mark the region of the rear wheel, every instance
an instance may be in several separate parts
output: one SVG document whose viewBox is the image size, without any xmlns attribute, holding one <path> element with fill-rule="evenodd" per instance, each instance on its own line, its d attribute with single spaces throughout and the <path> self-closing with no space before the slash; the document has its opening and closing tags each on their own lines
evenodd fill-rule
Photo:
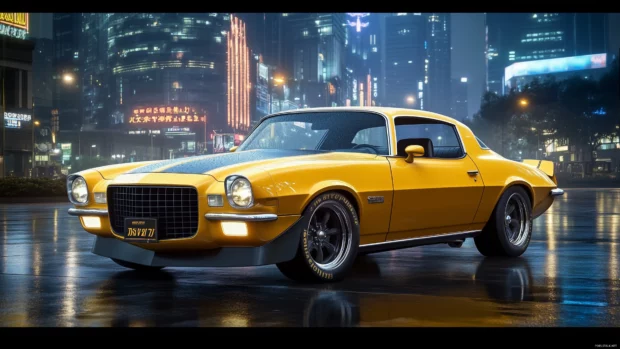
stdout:
<svg viewBox="0 0 620 349">
<path fill-rule="evenodd" d="M 113 258 L 111 258 L 115 263 L 121 266 L 138 271 L 143 272 L 156 272 L 164 268 L 165 267 L 155 266 L 150 266 L 134 263 L 121 260 Z"/>
<path fill-rule="evenodd" d="M 301 224 L 304 227 L 296 255 L 292 260 L 277 264 L 278 269 L 286 276 L 292 279 L 300 281 L 309 281 L 330 282 L 342 280 L 350 270 L 356 257 L 359 244 L 359 220 L 353 204 L 342 194 L 335 192 L 330 192 L 320 195 L 313 200 L 304 211 L 303 216 L 305 221 Z"/>
<path fill-rule="evenodd" d="M 522 255 L 528 247 L 531 238 L 532 230 L 531 202 L 527 193 L 522 187 L 515 186 L 507 189 L 500 198 L 492 214 L 491 218 L 480 235 L 474 238 L 475 245 L 480 253 L 486 256 L 503 256 L 516 257 Z"/>
</svg>

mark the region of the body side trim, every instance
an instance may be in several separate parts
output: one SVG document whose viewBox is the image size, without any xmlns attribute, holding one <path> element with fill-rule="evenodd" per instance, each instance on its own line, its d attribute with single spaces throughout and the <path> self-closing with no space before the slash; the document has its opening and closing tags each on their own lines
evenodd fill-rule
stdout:
<svg viewBox="0 0 620 349">
<path fill-rule="evenodd" d="M 388 241 L 370 244 L 362 245 L 359 246 L 359 254 L 366 254 L 394 250 L 418 246 L 450 242 L 456 240 L 468 238 L 478 235 L 481 231 L 479 230 L 473 230 L 471 231 L 465 231 L 446 234 L 442 234 L 429 236 L 398 240 L 392 241 Z"/>
</svg>

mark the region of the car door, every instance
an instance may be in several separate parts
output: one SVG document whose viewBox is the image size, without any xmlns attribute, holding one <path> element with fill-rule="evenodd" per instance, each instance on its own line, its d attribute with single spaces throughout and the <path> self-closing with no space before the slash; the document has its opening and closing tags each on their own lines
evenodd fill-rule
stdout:
<svg viewBox="0 0 620 349">
<path fill-rule="evenodd" d="M 475 164 L 466 154 L 456 127 L 451 124 L 430 119 L 413 117 L 396 117 L 395 122 L 397 145 L 397 156 L 389 158 L 392 174 L 394 191 L 392 212 L 387 240 L 395 240 L 454 232 L 467 231 L 474 218 L 485 187 Z M 425 149 L 425 156 L 415 158 L 412 163 L 405 162 L 406 154 L 404 150 L 407 145 L 422 145 Z"/>
</svg>

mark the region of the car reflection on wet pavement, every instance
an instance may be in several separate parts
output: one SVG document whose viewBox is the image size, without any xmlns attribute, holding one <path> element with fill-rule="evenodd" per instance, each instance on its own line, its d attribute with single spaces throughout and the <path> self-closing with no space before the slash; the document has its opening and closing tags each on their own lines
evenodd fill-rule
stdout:
<svg viewBox="0 0 620 349">
<path fill-rule="evenodd" d="M 92 236 L 83 231 L 77 219 L 67 215 L 68 204 L 20 204 L 0 206 L 0 326 L 350 326 L 620 326 L 620 290 L 618 249 L 620 244 L 620 190 L 568 189 L 545 214 L 535 221 L 533 238 L 528 250 L 520 259 L 482 258 L 469 239 L 461 248 L 451 248 L 446 245 L 427 246 L 375 254 L 359 257 L 352 273 L 344 282 L 332 284 L 299 284 L 287 279 L 273 266 L 238 268 L 172 268 L 150 275 L 141 275 L 123 268 L 104 258 L 91 254 Z"/>
</svg>

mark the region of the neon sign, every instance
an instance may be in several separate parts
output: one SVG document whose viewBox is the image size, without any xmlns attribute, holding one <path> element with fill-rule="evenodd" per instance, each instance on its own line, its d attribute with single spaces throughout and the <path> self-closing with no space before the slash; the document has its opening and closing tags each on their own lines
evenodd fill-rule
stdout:
<svg viewBox="0 0 620 349">
<path fill-rule="evenodd" d="M 29 26 L 29 18 L 28 13 L 0 13 L 0 34 L 15 38 L 21 39 L 25 39 L 28 32 Z"/>
<path fill-rule="evenodd" d="M 369 22 L 363 22 L 362 23 L 361 18 L 366 17 L 370 15 L 370 13 L 346 13 L 350 16 L 355 18 L 355 21 L 353 21 L 347 20 L 349 26 L 354 27 L 356 28 L 356 32 L 361 32 L 361 28 L 366 28 L 369 24 Z"/>
<path fill-rule="evenodd" d="M 188 106 L 175 107 L 165 106 L 167 107 L 160 106 L 158 107 L 153 107 L 137 108 L 133 110 L 133 115 L 129 118 L 128 123 L 133 124 L 158 123 L 206 123 L 206 115 L 199 115 L 195 108 L 192 108 Z"/>
</svg>

